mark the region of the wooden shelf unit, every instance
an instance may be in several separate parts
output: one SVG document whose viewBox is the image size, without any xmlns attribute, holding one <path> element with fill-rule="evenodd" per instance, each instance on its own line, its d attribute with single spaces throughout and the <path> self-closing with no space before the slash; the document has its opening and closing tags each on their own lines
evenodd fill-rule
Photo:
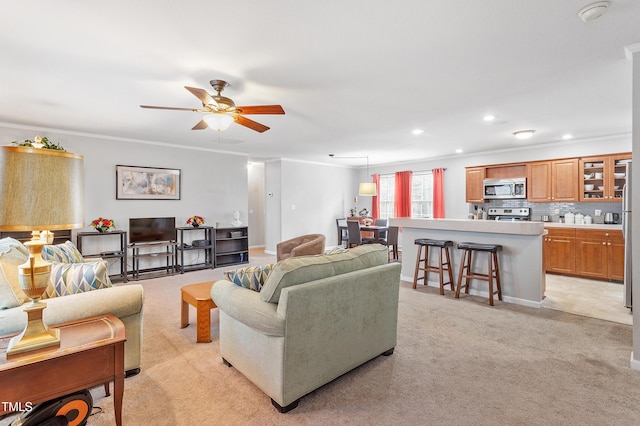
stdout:
<svg viewBox="0 0 640 426">
<path fill-rule="evenodd" d="M 103 233 L 97 232 L 79 232 L 76 236 L 76 245 L 81 254 L 86 257 L 99 257 L 105 259 L 115 259 L 120 262 L 120 274 L 110 275 L 110 278 L 118 278 L 123 279 L 125 283 L 128 281 L 127 260 L 127 231 L 115 230 L 112 231 Z M 116 236 L 116 234 L 119 238 L 119 248 L 116 250 L 104 250 L 98 253 L 92 254 L 85 254 L 83 251 L 83 242 L 86 238 Z"/>
<path fill-rule="evenodd" d="M 237 264 L 249 263 L 248 227 L 243 227 L 237 227 L 215 228 L 214 250 L 215 268 L 219 267 Z"/>
<path fill-rule="evenodd" d="M 210 226 L 204 226 L 194 227 L 190 226 L 188 227 L 180 227 L 176 228 L 177 232 L 177 262 L 176 267 L 182 275 L 186 271 L 194 270 L 209 269 L 214 268 L 213 257 L 213 232 L 214 228 Z M 184 261 L 184 256 L 186 252 L 193 252 L 195 251 L 202 251 L 204 254 L 204 261 L 196 264 L 186 265 Z M 193 238 L 189 240 L 185 239 L 185 233 L 192 234 L 197 230 L 199 235 L 204 232 L 204 238 L 198 241 L 205 241 L 204 245 L 193 246 Z"/>
</svg>

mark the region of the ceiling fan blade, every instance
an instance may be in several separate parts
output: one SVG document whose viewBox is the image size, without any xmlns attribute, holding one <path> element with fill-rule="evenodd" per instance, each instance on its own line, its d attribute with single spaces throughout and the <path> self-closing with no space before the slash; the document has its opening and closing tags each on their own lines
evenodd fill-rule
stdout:
<svg viewBox="0 0 640 426">
<path fill-rule="evenodd" d="M 208 126 L 207 124 L 204 120 L 200 120 L 191 130 L 200 130 L 208 128 Z"/>
<path fill-rule="evenodd" d="M 203 89 L 186 86 L 183 86 L 200 100 L 203 104 L 204 105 L 217 105 L 217 103 L 211 96 L 208 92 Z"/>
<path fill-rule="evenodd" d="M 234 120 L 236 123 L 244 126 L 261 133 L 265 131 L 270 129 L 270 128 L 262 124 L 255 121 L 249 119 L 240 115 L 234 115 Z"/>
<path fill-rule="evenodd" d="M 195 108 L 190 108 L 172 107 L 154 106 L 144 105 L 140 105 L 141 108 L 157 109 L 168 110 L 181 110 L 185 111 L 202 112 L 202 110 Z"/>
<path fill-rule="evenodd" d="M 241 114 L 285 114 L 284 109 L 279 105 L 263 105 L 261 106 L 237 106 L 236 111 Z"/>
</svg>

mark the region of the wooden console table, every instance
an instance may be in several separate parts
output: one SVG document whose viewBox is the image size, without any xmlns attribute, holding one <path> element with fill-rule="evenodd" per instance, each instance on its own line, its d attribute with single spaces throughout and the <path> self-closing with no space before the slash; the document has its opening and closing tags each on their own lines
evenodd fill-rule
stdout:
<svg viewBox="0 0 640 426">
<path fill-rule="evenodd" d="M 113 394 L 116 425 L 121 426 L 122 408 L 125 372 L 124 367 L 124 356 L 125 330 L 123 323 L 113 315 L 105 315 L 50 327 L 59 329 L 61 343 L 59 348 L 43 350 L 7 360 L 6 349 L 11 336 L 0 336 L 0 386 L 3 402 L 19 403 L 23 407 L 28 401 L 33 405 L 98 385 L 114 382 L 114 390 Z M 8 413 L 0 405 L 0 415 Z"/>
</svg>

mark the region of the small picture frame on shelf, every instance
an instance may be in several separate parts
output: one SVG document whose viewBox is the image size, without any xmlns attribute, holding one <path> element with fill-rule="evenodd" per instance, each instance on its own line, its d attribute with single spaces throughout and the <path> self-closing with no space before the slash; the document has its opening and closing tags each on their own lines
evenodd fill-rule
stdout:
<svg viewBox="0 0 640 426">
<path fill-rule="evenodd" d="M 116 199 L 146 200 L 180 200 L 180 195 L 181 173 L 181 169 L 159 168 L 117 165 L 116 168 Z"/>
</svg>

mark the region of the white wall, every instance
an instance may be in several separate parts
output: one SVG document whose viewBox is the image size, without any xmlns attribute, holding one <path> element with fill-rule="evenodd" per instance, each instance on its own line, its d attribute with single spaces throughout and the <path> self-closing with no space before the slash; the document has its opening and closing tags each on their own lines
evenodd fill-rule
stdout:
<svg viewBox="0 0 640 426">
<path fill-rule="evenodd" d="M 186 226 L 186 219 L 192 215 L 204 216 L 207 225 L 215 226 L 216 221 L 230 227 L 233 210 L 240 210 L 242 223 L 247 223 L 248 197 L 247 156 L 206 150 L 187 149 L 178 145 L 170 146 L 126 140 L 119 140 L 34 129 L 0 126 L 0 143 L 4 145 L 16 140 L 33 139 L 36 134 L 48 137 L 52 142 L 60 144 L 67 150 L 84 156 L 84 198 L 86 231 L 92 230 L 88 226 L 92 220 L 101 216 L 115 220 L 116 229 L 128 230 L 128 218 L 133 217 L 176 217 L 176 226 Z M 115 171 L 116 165 L 124 165 L 171 168 L 181 169 L 181 200 L 116 200 L 116 184 Z M 47 182 L 51 187 L 55 191 L 56 182 Z M 101 251 L 112 248 L 97 247 L 96 250 Z"/>
<path fill-rule="evenodd" d="M 299 235 L 314 233 L 322 233 L 327 237 L 326 245 L 329 247 L 337 245 L 337 237 L 336 218 L 345 217 L 352 206 L 353 198 L 357 193 L 357 171 L 349 168 L 283 159 L 265 163 L 266 189 L 266 228 L 265 249 L 271 253 L 275 253 L 277 243 Z"/>
<path fill-rule="evenodd" d="M 265 168 L 263 163 L 251 163 L 248 169 L 248 225 L 250 230 L 249 235 L 249 247 L 264 246 L 265 242 L 265 229 L 264 225 L 265 219 Z"/>
</svg>

